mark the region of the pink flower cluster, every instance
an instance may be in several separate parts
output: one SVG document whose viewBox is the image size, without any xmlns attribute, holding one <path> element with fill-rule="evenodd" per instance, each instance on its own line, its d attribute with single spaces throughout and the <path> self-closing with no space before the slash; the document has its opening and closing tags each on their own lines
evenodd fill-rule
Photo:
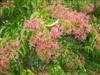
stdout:
<svg viewBox="0 0 100 75">
<path fill-rule="evenodd" d="M 74 11 L 70 11 L 66 8 L 64 6 L 60 6 L 60 8 L 59 10 L 58 8 L 59 6 L 56 6 L 54 10 L 52 12 L 51 16 L 56 19 L 59 19 L 61 21 L 60 24 L 59 28 L 61 32 L 63 32 L 68 35 L 74 35 L 75 37 L 75 39 L 82 40 L 82 41 L 86 39 L 87 38 L 87 34 L 91 31 L 91 26 L 89 24 L 89 16 L 83 13 Z"/>
<path fill-rule="evenodd" d="M 57 19 L 61 19 L 65 18 L 66 15 L 67 17 L 68 9 L 60 5 L 56 5 L 58 6 L 54 6 L 52 7 L 51 5 L 53 12 L 52 14 L 51 12 L 51 15 L 52 17 Z"/>
<path fill-rule="evenodd" d="M 16 50 L 20 48 L 20 45 L 18 41 L 13 40 L 12 42 L 11 40 L 9 44 L 8 42 L 8 44 L 3 47 L 5 48 L 1 48 L 0 51 L 0 73 L 3 69 L 7 69 L 7 64 L 17 55 L 17 51 Z"/>
<path fill-rule="evenodd" d="M 47 56 L 51 58 L 52 54 L 56 55 L 57 49 L 59 53 L 60 47 L 60 43 L 57 38 L 58 38 L 62 35 L 72 35 L 76 38 L 75 39 L 83 41 L 84 40 L 88 37 L 87 36 L 91 29 L 91 26 L 89 24 L 89 16 L 86 15 L 86 14 L 79 12 L 74 11 L 73 13 L 73 11 L 69 11 L 67 7 L 66 9 L 65 7 L 61 5 L 56 5 L 58 6 L 54 6 L 54 10 L 52 9 L 51 17 L 56 18 L 54 19 L 59 19 L 59 22 L 56 23 L 59 23 L 55 25 L 50 27 L 47 27 L 42 24 L 41 25 L 41 21 L 44 21 L 40 19 L 35 19 L 27 20 L 25 23 L 25 27 L 31 31 L 35 32 L 35 34 L 30 38 L 29 43 L 30 48 L 34 47 L 38 54 L 39 53 L 45 53 L 49 55 Z M 53 24 L 55 24 L 54 22 Z M 53 53 L 54 52 L 56 53 Z"/>
<path fill-rule="evenodd" d="M 75 39 L 81 40 L 85 40 L 87 36 L 85 32 L 84 33 L 83 29 L 78 29 L 74 31 L 74 32 Z"/>
<path fill-rule="evenodd" d="M 45 55 L 44 53 L 46 53 L 47 56 L 46 62 L 48 60 L 52 58 L 51 56 L 52 56 L 53 54 L 56 55 L 57 50 L 59 52 L 60 49 L 60 44 L 57 39 L 55 39 L 55 37 L 50 36 L 50 33 L 47 34 L 45 33 L 41 33 L 41 35 L 38 35 L 38 33 L 32 36 L 32 37 L 30 38 L 30 40 L 29 40 L 29 44 L 32 49 L 32 47 L 35 47 L 36 49 L 37 54 L 39 54 L 39 55 L 42 53 L 43 55 L 40 58 L 41 58 L 41 60 L 46 61 L 42 59 L 46 58 L 46 56 L 44 58 L 42 58 Z M 58 35 L 56 36 L 57 37 Z M 49 35 L 48 34 L 49 34 Z M 48 36 L 47 35 L 48 35 Z"/>
<path fill-rule="evenodd" d="M 45 55 L 44 53 L 46 53 L 47 57 L 46 59 L 48 59 L 48 60 L 52 58 L 52 55 L 56 55 L 54 56 L 57 57 L 57 54 L 56 53 L 60 51 L 60 41 L 59 43 L 57 38 L 59 38 L 61 34 L 60 33 L 59 29 L 56 27 L 46 28 L 48 27 L 43 27 L 42 25 L 40 26 L 41 25 L 36 22 L 40 22 L 37 20 L 41 20 L 39 19 L 36 20 L 38 21 L 34 21 L 34 19 L 31 20 L 29 20 L 25 22 L 25 27 L 31 31 L 34 31 L 35 32 L 33 36 L 30 38 L 29 43 L 30 48 L 35 47 L 36 49 L 37 54 L 40 55 L 42 54 L 41 58 L 42 57 Z M 44 32 L 45 29 L 47 29 L 51 32 Z M 43 60 L 46 56 L 43 58 L 40 59 L 42 60 L 45 61 Z M 40 28 L 35 28 L 38 27 Z"/>
<path fill-rule="evenodd" d="M 59 29 L 56 27 L 52 27 L 47 29 L 51 31 L 47 33 L 46 32 L 42 32 L 47 28 L 42 26 L 44 25 L 40 25 L 40 23 L 41 19 L 30 19 L 32 20 L 27 20 L 25 23 L 25 27 L 31 31 L 34 31 L 35 32 L 34 36 L 31 37 L 29 41 L 29 46 L 32 47 L 32 46 L 36 47 L 36 50 L 41 52 L 47 50 L 49 53 L 50 51 L 48 50 L 59 49 L 60 48 L 59 44 L 56 38 L 59 38 L 61 34 L 60 33 Z"/>
<path fill-rule="evenodd" d="M 52 27 L 51 32 L 50 30 L 50 35 L 55 38 L 56 38 L 60 37 L 61 34 L 58 28 L 56 27 Z"/>
<path fill-rule="evenodd" d="M 31 31 L 35 32 L 39 30 L 41 30 L 39 29 L 43 26 L 41 26 L 41 22 L 43 22 L 43 19 L 40 18 L 38 19 L 35 18 L 34 20 L 34 18 L 30 20 L 26 20 L 24 26 L 25 24 L 25 28 L 29 29 Z"/>
<path fill-rule="evenodd" d="M 29 42 L 29 46 L 32 47 L 36 47 L 36 51 L 44 52 L 45 51 L 50 55 L 52 52 L 52 50 L 56 50 L 60 49 L 60 44 L 56 38 L 59 38 L 61 34 L 58 28 L 56 27 L 52 27 L 47 29 L 51 31 L 47 33 L 48 32 L 43 32 L 46 28 L 47 27 L 43 27 L 43 25 L 39 23 L 44 20 L 39 19 L 30 19 L 32 20 L 27 20 L 25 23 L 25 27 L 31 31 L 34 31 L 36 33 L 30 38 Z"/>
<path fill-rule="evenodd" d="M 57 43 L 57 40 L 54 38 L 53 37 L 57 37 L 58 36 L 58 33 L 53 35 L 53 33 L 51 32 L 52 33 L 52 36 L 50 36 L 50 33 L 48 33 L 49 35 L 46 37 L 45 35 L 48 35 L 44 33 L 41 33 L 41 35 L 39 35 L 37 34 L 31 37 L 31 39 L 29 40 L 29 44 L 31 48 L 32 46 L 36 46 L 36 50 L 38 50 L 38 51 L 45 51 L 45 50 L 59 49 L 60 48 L 59 43 Z M 52 36 L 54 36 L 52 37 Z"/>
</svg>

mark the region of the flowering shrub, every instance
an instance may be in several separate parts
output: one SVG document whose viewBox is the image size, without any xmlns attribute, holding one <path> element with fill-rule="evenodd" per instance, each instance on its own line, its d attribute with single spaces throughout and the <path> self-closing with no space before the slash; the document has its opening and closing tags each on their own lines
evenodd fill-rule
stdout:
<svg viewBox="0 0 100 75">
<path fill-rule="evenodd" d="M 5 48 L 1 48 L 0 51 L 0 72 L 4 74 L 7 74 L 8 64 L 17 54 L 17 51 L 20 47 L 20 43 L 18 41 L 14 40 L 12 40 L 12 42 L 11 40 L 9 44 L 8 42 L 8 44 L 3 47 Z"/>
<path fill-rule="evenodd" d="M 50 36 L 50 33 L 44 33 L 44 32 L 35 33 L 35 35 L 32 36 L 31 39 L 29 40 L 29 44 L 31 48 L 32 46 L 35 47 L 37 54 L 40 56 L 40 58 L 42 61 L 46 61 L 47 62 L 49 59 L 52 59 L 52 55 L 54 55 L 56 59 L 59 55 L 56 55 L 57 53 L 59 54 L 59 51 L 60 51 L 60 44 L 57 39 L 55 39 L 55 37 L 56 35 L 58 36 L 58 34 L 54 34 L 54 37 L 52 37 L 52 35 Z M 39 34 L 40 33 L 40 34 Z"/>
<path fill-rule="evenodd" d="M 84 6 L 79 6 L 82 4 L 79 2 L 88 2 L 83 0 L 84 1 L 64 0 L 65 1 L 59 0 L 33 0 L 35 1 L 29 0 L 30 1 L 24 0 L 25 1 L 12 0 L 12 2 L 15 2 L 15 9 L 10 8 L 13 15 L 12 16 L 10 20 L 10 16 L 6 18 L 6 14 L 2 20 L 2 16 L 1 19 L 0 24 L 0 75 L 97 75 L 99 74 L 100 64 L 99 65 L 100 59 L 99 61 L 100 55 L 100 43 L 99 24 L 97 24 L 98 19 L 99 15 L 98 17 L 94 14 L 95 8 L 99 7 L 99 1 L 97 0 L 96 5 L 92 3 L 82 3 Z M 85 13 L 81 12 L 81 8 L 83 7 L 85 6 Z M 70 8 L 75 8 L 77 9 L 70 10 L 68 6 L 71 5 L 69 4 L 74 4 L 70 6 L 72 7 Z M 65 6 L 64 7 L 65 2 L 69 5 Z M 15 15 L 15 10 L 17 10 L 17 12 Z M 6 10 L 5 9 L 5 13 L 7 13 Z M 16 40 L 11 40 L 13 39 L 18 39 Z M 96 27 L 98 28 L 96 30 L 95 26 Z M 1 7 L 1 11 L 3 10 Z M 9 13 L 7 14 L 10 14 L 10 10 Z M 75 4 L 72 3 L 76 2 L 75 3 Z M 35 7 L 34 11 L 33 10 Z M 14 14 L 13 12 L 14 9 Z M 16 17 L 13 16 L 18 16 Z M 31 18 L 29 19 L 26 18 Z"/>
<path fill-rule="evenodd" d="M 31 31 L 34 31 L 35 32 L 33 36 L 30 38 L 29 43 L 30 48 L 35 47 L 37 54 L 40 58 L 41 60 L 47 62 L 52 59 L 57 58 L 59 55 L 60 48 L 60 44 L 58 40 L 55 38 L 59 38 L 60 36 L 60 31 L 57 29 L 59 28 L 53 27 L 51 29 L 49 27 L 48 30 L 50 29 L 50 31 L 51 32 L 47 32 L 43 31 L 46 30 L 46 26 L 45 28 L 42 24 L 38 23 L 40 22 L 40 19 L 33 19 L 31 20 L 29 20 L 25 22 L 25 27 Z M 33 20 L 38 20 L 36 21 L 32 22 L 34 21 Z M 53 56 L 55 57 L 52 57 Z"/>
<path fill-rule="evenodd" d="M 87 36 L 87 35 L 90 31 L 91 30 L 91 26 L 89 24 L 89 16 L 83 13 L 74 11 L 73 13 L 73 11 L 69 11 L 67 8 L 63 7 L 64 6 L 57 6 L 57 8 L 55 6 L 56 10 L 55 8 L 52 12 L 52 15 L 50 15 L 54 18 L 62 20 L 61 21 L 61 25 L 59 27 L 63 33 L 64 32 L 66 34 L 70 35 L 74 35 L 76 39 L 81 40 L 85 40 Z M 80 36 L 82 35 L 85 37 Z M 58 9 L 58 8 L 59 7 L 61 8 Z M 61 10 L 62 12 L 63 13 L 60 12 Z"/>
<path fill-rule="evenodd" d="M 75 39 L 82 41 L 86 40 L 88 34 L 91 30 L 91 26 L 89 24 L 89 16 L 83 13 L 74 11 L 73 13 L 73 11 L 69 11 L 67 7 L 66 9 L 65 7 L 61 5 L 58 5 L 54 7 L 52 5 L 51 7 L 55 9 L 51 10 L 52 11 L 50 15 L 53 18 L 58 19 L 60 20 L 56 23 L 51 24 L 50 27 L 48 27 L 43 24 L 45 20 L 44 20 L 40 18 L 35 19 L 37 18 L 35 18 L 25 21 L 25 27 L 29 30 L 34 32 L 34 35 L 30 38 L 29 42 L 29 46 L 32 48 L 33 46 L 34 48 L 35 49 L 37 53 L 40 57 L 41 60 L 46 61 L 46 60 L 49 61 L 46 59 L 51 59 L 52 57 L 52 55 L 56 55 L 55 52 L 57 52 L 57 49 L 59 53 L 60 47 L 60 42 L 58 40 L 59 37 L 60 39 L 61 35 L 67 35 L 65 36 L 72 35 L 73 35 Z M 43 55 L 43 59 L 42 57 Z M 61 11 L 63 12 L 60 12 Z M 48 31 L 45 31 L 46 30 Z M 54 54 L 53 53 L 54 51 Z"/>
</svg>

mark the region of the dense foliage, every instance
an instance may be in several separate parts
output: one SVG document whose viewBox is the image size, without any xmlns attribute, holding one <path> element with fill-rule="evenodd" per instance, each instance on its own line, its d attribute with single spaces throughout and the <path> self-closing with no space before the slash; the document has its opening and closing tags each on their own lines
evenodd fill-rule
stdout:
<svg viewBox="0 0 100 75">
<path fill-rule="evenodd" d="M 99 75 L 100 73 L 100 21 L 100 1 L 98 0 L 76 0 L 78 1 L 70 0 L 9 0 L 1 0 L 0 5 L 0 75 Z"/>
</svg>

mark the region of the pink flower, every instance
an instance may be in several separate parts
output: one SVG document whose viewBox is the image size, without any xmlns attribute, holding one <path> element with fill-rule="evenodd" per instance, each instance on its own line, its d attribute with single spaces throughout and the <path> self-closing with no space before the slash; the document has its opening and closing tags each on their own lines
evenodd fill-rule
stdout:
<svg viewBox="0 0 100 75">
<path fill-rule="evenodd" d="M 37 48 L 36 49 L 40 51 L 44 51 L 45 49 L 45 47 L 43 43 L 42 42 L 38 42 L 37 44 Z"/>
<path fill-rule="evenodd" d="M 30 31 L 34 31 L 35 32 L 41 29 L 40 24 L 42 21 L 43 23 L 43 19 L 39 18 L 39 19 L 34 18 L 36 19 L 33 18 L 33 19 L 25 21 L 25 24 L 24 24 L 26 28 L 30 30 Z"/>
<path fill-rule="evenodd" d="M 54 18 L 58 19 L 62 19 L 66 17 L 64 16 L 67 16 L 67 9 L 63 7 L 58 7 L 58 9 L 56 9 L 52 12 L 51 16 Z"/>
<path fill-rule="evenodd" d="M 25 27 L 31 31 L 37 30 L 36 29 L 36 19 L 31 19 L 33 20 L 29 20 L 25 21 Z"/>
<path fill-rule="evenodd" d="M 50 35 L 55 38 L 60 37 L 60 33 L 58 29 L 59 28 L 53 27 L 51 30 Z"/>
<path fill-rule="evenodd" d="M 53 44 L 53 48 L 56 49 L 60 49 L 60 46 L 58 42 L 57 42 Z"/>
<path fill-rule="evenodd" d="M 17 45 L 19 44 L 14 45 L 16 44 L 13 44 L 17 42 L 13 41 L 12 42 L 14 43 L 11 44 L 10 42 L 4 45 L 4 47 L 0 49 L 0 70 L 6 69 L 4 70 L 8 69 L 8 64 L 17 54 L 17 50 L 15 50 L 15 48 L 18 49 Z M 12 47 L 12 45 L 13 45 L 13 46 Z"/>
<path fill-rule="evenodd" d="M 89 20 L 90 18 L 90 16 L 88 15 L 84 17 L 86 18 L 84 19 Z"/>
<path fill-rule="evenodd" d="M 4 64 L 6 63 L 2 60 L 0 60 L 0 66 L 6 65 Z"/>
<path fill-rule="evenodd" d="M 35 45 L 38 41 L 38 37 L 36 36 L 32 36 L 29 41 L 29 46 L 31 47 Z"/>
<path fill-rule="evenodd" d="M 70 35 L 72 33 L 72 29 L 71 28 L 65 31 L 66 35 Z"/>
<path fill-rule="evenodd" d="M 80 40 L 82 41 L 86 39 L 87 36 L 83 29 L 78 29 L 74 31 L 74 33 L 75 39 Z"/>
<path fill-rule="evenodd" d="M 60 19 L 64 16 L 62 14 L 57 12 L 56 10 L 52 15 L 52 17 L 57 18 L 55 19 Z"/>
<path fill-rule="evenodd" d="M 52 46 L 52 41 L 51 40 L 47 40 L 45 43 L 45 45 L 46 49 L 50 49 Z"/>
</svg>

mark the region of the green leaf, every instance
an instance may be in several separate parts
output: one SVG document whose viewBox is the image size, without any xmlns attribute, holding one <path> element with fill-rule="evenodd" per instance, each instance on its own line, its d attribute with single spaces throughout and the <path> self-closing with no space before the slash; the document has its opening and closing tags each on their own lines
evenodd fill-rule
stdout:
<svg viewBox="0 0 100 75">
<path fill-rule="evenodd" d="M 34 73 L 29 69 L 27 69 L 28 75 L 38 75 Z"/>
<path fill-rule="evenodd" d="M 64 71 L 63 70 L 60 66 L 61 65 L 55 64 L 53 64 L 49 66 L 49 75 L 65 75 Z"/>
</svg>

